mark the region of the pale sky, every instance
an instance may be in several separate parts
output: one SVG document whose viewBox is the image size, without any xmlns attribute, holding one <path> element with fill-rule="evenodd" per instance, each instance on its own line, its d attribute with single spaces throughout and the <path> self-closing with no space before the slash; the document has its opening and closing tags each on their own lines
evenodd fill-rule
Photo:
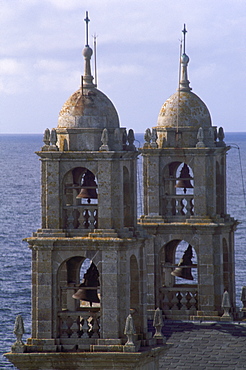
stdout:
<svg viewBox="0 0 246 370">
<path fill-rule="evenodd" d="M 156 125 L 158 113 L 165 100 L 176 91 L 178 84 L 179 47 L 184 22 L 188 32 L 186 36 L 186 52 L 190 58 L 188 75 L 192 89 L 205 103 L 210 110 L 213 126 L 223 126 L 225 131 L 246 131 L 246 100 L 245 96 L 246 76 L 246 0 L 120 0 L 0 0 L 0 133 L 43 133 L 46 128 L 56 127 L 59 112 L 63 104 L 79 86 L 84 64 L 81 52 L 85 44 L 85 13 L 88 9 L 90 21 L 89 30 L 90 39 L 89 44 L 93 48 L 93 34 L 97 35 L 98 88 L 112 100 L 119 114 L 121 126 L 134 129 L 138 133 Z"/>
</svg>

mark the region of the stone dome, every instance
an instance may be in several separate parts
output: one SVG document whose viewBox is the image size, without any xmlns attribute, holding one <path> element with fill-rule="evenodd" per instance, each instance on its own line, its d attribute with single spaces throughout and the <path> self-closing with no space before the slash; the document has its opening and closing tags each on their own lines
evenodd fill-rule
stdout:
<svg viewBox="0 0 246 370">
<path fill-rule="evenodd" d="M 86 86 L 83 90 L 83 95 L 82 93 L 82 89 L 78 89 L 75 93 L 70 96 L 63 106 L 59 114 L 58 123 L 58 128 L 102 128 L 100 129 L 109 128 L 119 128 L 119 118 L 116 110 L 113 104 L 107 96 L 97 89 L 91 84 L 90 86 Z"/>
<path fill-rule="evenodd" d="M 160 127 L 177 127 L 177 119 L 178 121 L 178 127 L 188 127 L 196 129 L 200 127 L 205 128 L 211 127 L 211 117 L 208 109 L 204 102 L 195 94 L 190 91 L 184 91 L 180 90 L 175 93 L 170 97 L 166 101 L 161 108 L 160 112 L 158 116 L 157 125 Z"/>
<path fill-rule="evenodd" d="M 82 85 L 64 104 L 59 114 L 58 123 L 58 128 L 81 129 L 90 129 L 119 128 L 119 118 L 116 110 L 113 104 L 107 96 L 97 89 L 95 84 L 92 82 L 93 78 L 91 72 L 91 57 L 93 52 L 89 45 L 86 45 L 82 52 L 84 59 L 84 74 L 82 77 Z"/>
</svg>

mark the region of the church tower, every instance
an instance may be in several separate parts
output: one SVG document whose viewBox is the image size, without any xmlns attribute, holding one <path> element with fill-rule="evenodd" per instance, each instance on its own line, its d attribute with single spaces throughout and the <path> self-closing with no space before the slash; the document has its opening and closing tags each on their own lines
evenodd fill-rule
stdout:
<svg viewBox="0 0 246 370">
<path fill-rule="evenodd" d="M 58 125 L 54 130 L 45 129 L 43 148 L 37 154 L 41 159 L 42 207 L 42 227 L 27 240 L 32 251 L 32 333 L 25 346 L 17 343 L 12 352 L 25 352 L 7 354 L 8 358 L 20 369 L 87 369 L 132 368 L 133 363 L 138 368 L 145 369 L 146 363 L 157 361 L 157 353 L 150 355 L 151 348 L 143 353 L 138 352 L 139 347 L 150 343 L 152 336 L 147 329 L 146 280 L 147 282 L 145 245 L 148 240 L 137 226 L 137 187 L 136 170 L 138 153 L 134 145 L 134 132 L 120 127 L 117 111 L 111 101 L 95 86 L 91 72 L 91 62 L 92 50 L 88 44 L 88 26 L 89 18 L 86 14 L 86 44 L 83 52 L 85 69 L 80 88 L 65 102 L 59 114 Z M 127 335 L 131 336 L 132 340 L 127 339 Z"/>
<path fill-rule="evenodd" d="M 225 143 L 223 129 L 212 126 L 209 110 L 201 99 L 191 91 L 187 70 L 189 59 L 185 50 L 185 35 L 187 31 L 184 26 L 184 35 L 183 48 L 180 63 L 180 78 L 178 90 L 161 107 L 156 126 L 145 131 L 145 143 L 142 149 L 143 161 L 144 203 L 144 214 L 140 219 L 141 224 L 155 239 L 152 266 L 149 266 L 149 271 L 154 271 L 155 279 L 155 292 L 149 284 L 149 310 L 154 309 L 153 302 L 162 309 L 167 318 L 188 319 L 193 316 L 204 316 L 218 318 L 221 313 L 221 302 L 224 291 L 228 291 L 231 301 L 232 312 L 235 312 L 234 240 L 234 233 L 237 222 L 226 213 L 226 154 L 229 148 Z"/>
<path fill-rule="evenodd" d="M 116 339 L 117 345 L 123 336 L 125 321 L 131 307 L 135 308 L 139 313 L 138 327 L 139 331 L 146 332 L 146 319 L 140 294 L 136 297 L 131 294 L 130 287 L 136 285 L 135 289 L 143 283 L 143 268 L 139 264 L 143 241 L 137 242 L 134 236 L 136 232 L 136 166 L 137 152 L 134 145 L 134 134 L 132 129 L 127 132 L 125 128 L 120 128 L 118 114 L 112 102 L 95 86 L 91 72 L 91 62 L 92 50 L 88 44 L 88 25 L 89 19 L 86 15 L 87 39 L 83 53 L 85 66 L 81 86 L 64 104 L 59 115 L 57 128 L 45 133 L 45 144 L 41 151 L 37 153 L 41 160 L 42 168 L 42 227 L 33 238 L 28 239 L 33 256 L 32 338 L 30 343 L 39 343 L 44 338 L 63 348 L 75 346 L 81 349 L 88 349 L 89 344 L 95 344 L 95 338 L 106 339 Z M 95 275 L 83 280 L 83 275 L 90 265 L 94 269 Z M 82 291 L 83 300 L 79 299 L 79 287 Z M 84 301 L 90 302 L 92 308 L 85 306 Z"/>
</svg>

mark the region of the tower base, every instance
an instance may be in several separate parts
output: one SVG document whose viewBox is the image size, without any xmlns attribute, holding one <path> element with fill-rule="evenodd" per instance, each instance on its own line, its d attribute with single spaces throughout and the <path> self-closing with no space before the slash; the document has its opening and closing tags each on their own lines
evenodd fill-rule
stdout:
<svg viewBox="0 0 246 370">
<path fill-rule="evenodd" d="M 112 352 L 108 353 L 104 352 L 99 352 L 93 353 L 89 352 L 63 353 L 6 353 L 4 356 L 20 370 L 68 370 L 66 369 L 73 370 L 98 369 L 103 370 L 116 369 L 123 370 L 121 369 L 152 370 L 159 369 L 159 359 L 164 353 L 167 350 L 168 346 L 163 347 L 157 347 L 141 352 L 124 352 L 126 353 Z"/>
</svg>

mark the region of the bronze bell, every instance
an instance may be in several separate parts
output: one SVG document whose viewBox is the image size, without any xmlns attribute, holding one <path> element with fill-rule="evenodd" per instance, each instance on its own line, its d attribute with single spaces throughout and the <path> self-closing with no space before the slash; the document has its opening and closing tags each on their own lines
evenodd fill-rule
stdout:
<svg viewBox="0 0 246 370">
<path fill-rule="evenodd" d="M 183 266 L 191 266 L 192 264 L 192 260 L 191 260 L 193 256 L 192 253 L 192 247 L 190 244 L 184 253 L 183 257 L 181 258 L 177 268 L 172 272 L 171 271 L 171 275 L 185 279 L 190 280 L 194 280 L 194 279 L 191 273 L 191 268 L 189 267 L 180 267 Z"/>
<path fill-rule="evenodd" d="M 79 287 L 78 291 L 72 296 L 75 299 L 77 299 L 90 302 L 90 306 L 92 306 L 92 303 L 100 303 L 100 300 L 97 294 L 97 289 L 100 284 L 99 281 L 99 274 L 97 269 L 94 263 L 92 262 L 89 268 L 85 274 L 84 273 L 84 278 L 82 283 Z"/>
<path fill-rule="evenodd" d="M 185 195 L 186 193 L 186 189 L 189 188 L 193 188 L 193 186 L 190 181 L 192 178 L 189 173 L 189 169 L 186 163 L 184 163 L 183 167 L 182 167 L 179 179 L 176 185 L 175 184 L 175 188 L 183 188 L 184 190 Z"/>
<path fill-rule="evenodd" d="M 98 198 L 96 189 L 97 187 L 96 180 L 95 182 L 95 177 L 93 173 L 89 171 L 87 171 L 84 175 L 83 179 L 83 183 L 82 183 L 80 192 L 76 197 L 76 199 L 84 199 L 82 198 L 88 199 L 88 203 L 90 203 L 91 199 L 96 199 Z"/>
</svg>

